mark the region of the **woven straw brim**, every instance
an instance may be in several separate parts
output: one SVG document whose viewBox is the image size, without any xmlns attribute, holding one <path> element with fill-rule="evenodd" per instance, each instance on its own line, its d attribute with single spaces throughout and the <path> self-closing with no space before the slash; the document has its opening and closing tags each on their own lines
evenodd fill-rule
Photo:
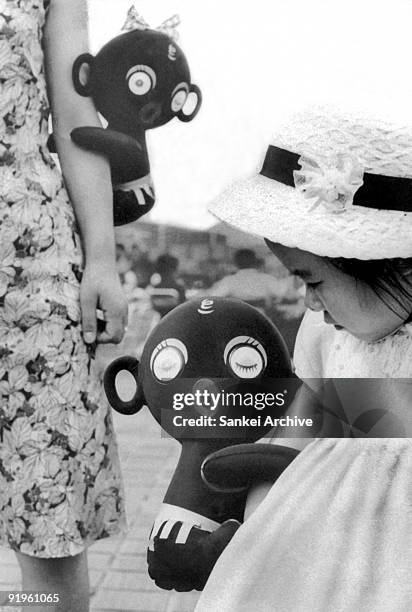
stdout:
<svg viewBox="0 0 412 612">
<path fill-rule="evenodd" d="M 340 213 L 327 210 L 323 204 L 310 211 L 313 203 L 294 188 L 285 185 L 261 175 L 257 176 L 237 183 L 222 193 L 209 207 L 210 212 L 217 217 L 242 231 L 271 240 L 289 247 L 295 247 L 321 256 L 363 259 L 404 258 L 412 257 L 412 213 L 397 211 L 378 210 L 353 205 Z"/>
</svg>

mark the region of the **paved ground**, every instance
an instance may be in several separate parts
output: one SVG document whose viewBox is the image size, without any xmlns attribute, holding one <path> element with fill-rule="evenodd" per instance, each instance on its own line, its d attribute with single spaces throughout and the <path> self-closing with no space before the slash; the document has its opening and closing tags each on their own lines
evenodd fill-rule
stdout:
<svg viewBox="0 0 412 612">
<path fill-rule="evenodd" d="M 99 541 L 89 549 L 89 563 L 92 594 L 91 611 L 99 612 L 192 612 L 197 598 L 196 593 L 180 594 L 167 592 L 157 588 L 148 576 L 146 566 L 146 549 L 149 532 L 176 464 L 180 447 L 173 439 L 161 438 L 159 428 L 146 408 L 139 414 L 129 417 L 113 414 L 123 472 L 129 527 L 128 534 Z M 0 590 L 20 589 L 20 571 L 13 552 L 2 549 L 0 553 Z M 145 328 L 130 329 L 124 345 L 116 350 L 107 351 L 102 360 L 110 359 L 117 353 L 131 353 L 136 345 L 133 339 L 143 336 L 151 321 L 145 321 Z M 0 611 L 17 611 L 14 607 L 0 607 Z M 23 610 L 37 610 L 34 606 Z"/>
</svg>

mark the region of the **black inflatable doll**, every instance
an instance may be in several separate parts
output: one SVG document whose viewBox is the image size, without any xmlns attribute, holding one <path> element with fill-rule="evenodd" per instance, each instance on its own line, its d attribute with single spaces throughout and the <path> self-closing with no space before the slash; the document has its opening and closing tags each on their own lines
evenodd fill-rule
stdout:
<svg viewBox="0 0 412 612">
<path fill-rule="evenodd" d="M 147 339 L 140 362 L 135 357 L 124 356 L 111 363 L 106 370 L 104 380 L 106 393 L 112 406 L 123 414 L 137 413 L 145 404 L 167 433 L 177 439 L 182 445 L 180 459 L 151 532 L 148 554 L 149 573 L 160 588 L 182 590 L 202 589 L 218 557 L 237 529 L 243 516 L 248 486 L 261 478 L 274 481 L 298 453 L 294 449 L 266 444 L 250 444 L 263 436 L 273 426 L 265 424 L 264 412 L 255 401 L 265 393 L 281 389 L 282 401 L 270 410 L 272 415 L 283 415 L 293 396 L 293 387 L 297 381 L 292 376 L 290 358 L 282 337 L 270 321 L 256 309 L 240 300 L 216 298 L 204 298 L 190 301 L 176 308 L 163 318 Z M 123 370 L 131 372 L 137 383 L 136 393 L 130 401 L 122 401 L 115 388 L 116 375 Z M 246 417 L 245 426 L 232 426 L 231 418 Z M 231 401 L 241 396 L 250 398 L 247 406 Z M 209 476 L 221 468 L 226 472 L 223 478 Z M 211 489 L 201 477 L 202 463 Z M 211 455 L 217 451 L 223 452 L 223 456 Z M 227 472 L 233 473 L 233 478 L 228 481 Z M 229 492 L 221 491 L 226 487 L 230 488 Z"/>
<path fill-rule="evenodd" d="M 201 106 L 201 93 L 198 87 L 191 83 L 189 67 L 185 56 L 173 38 L 178 21 L 177 17 L 170 19 L 157 30 L 150 29 L 133 8 L 129 10 L 128 18 L 123 29 L 127 31 L 108 42 L 95 57 L 87 53 L 78 57 L 73 66 L 73 81 L 75 89 L 80 95 L 92 97 L 97 110 L 108 123 L 106 128 L 84 126 L 73 129 L 71 139 L 82 148 L 103 153 L 110 161 L 114 194 L 114 225 L 122 225 L 137 220 L 151 209 L 155 200 L 145 136 L 145 131 L 163 125 L 175 117 L 184 122 L 192 121 Z M 194 96 L 195 104 L 191 112 L 185 113 L 185 104 L 190 93 Z"/>
</svg>

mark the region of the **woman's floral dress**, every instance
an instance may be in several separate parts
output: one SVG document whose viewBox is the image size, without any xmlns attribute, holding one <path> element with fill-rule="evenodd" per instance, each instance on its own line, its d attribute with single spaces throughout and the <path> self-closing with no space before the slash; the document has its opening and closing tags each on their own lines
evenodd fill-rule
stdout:
<svg viewBox="0 0 412 612">
<path fill-rule="evenodd" d="M 0 0 L 0 544 L 36 557 L 61 557 L 78 554 L 92 541 L 118 532 L 124 527 L 124 508 L 117 452 L 110 415 L 91 353 L 82 341 L 79 304 L 79 279 L 81 272 L 81 257 L 73 212 L 59 173 L 46 147 L 49 111 L 45 83 L 41 42 L 45 11 L 41 0 Z"/>
</svg>

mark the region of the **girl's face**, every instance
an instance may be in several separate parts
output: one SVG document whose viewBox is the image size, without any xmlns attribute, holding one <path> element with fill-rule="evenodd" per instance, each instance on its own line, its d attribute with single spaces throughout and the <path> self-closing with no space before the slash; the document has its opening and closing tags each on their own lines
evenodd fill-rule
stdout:
<svg viewBox="0 0 412 612">
<path fill-rule="evenodd" d="M 351 276 L 336 268 L 325 258 L 294 248 L 287 247 L 267 241 L 271 250 L 288 269 L 291 273 L 299 276 L 306 285 L 305 306 L 314 311 L 322 311 L 326 323 L 332 325 L 337 329 L 344 329 L 360 339 L 370 342 L 379 340 L 393 332 L 403 324 L 407 317 L 406 311 L 403 318 L 386 305 L 378 295 L 365 283 Z"/>
</svg>

